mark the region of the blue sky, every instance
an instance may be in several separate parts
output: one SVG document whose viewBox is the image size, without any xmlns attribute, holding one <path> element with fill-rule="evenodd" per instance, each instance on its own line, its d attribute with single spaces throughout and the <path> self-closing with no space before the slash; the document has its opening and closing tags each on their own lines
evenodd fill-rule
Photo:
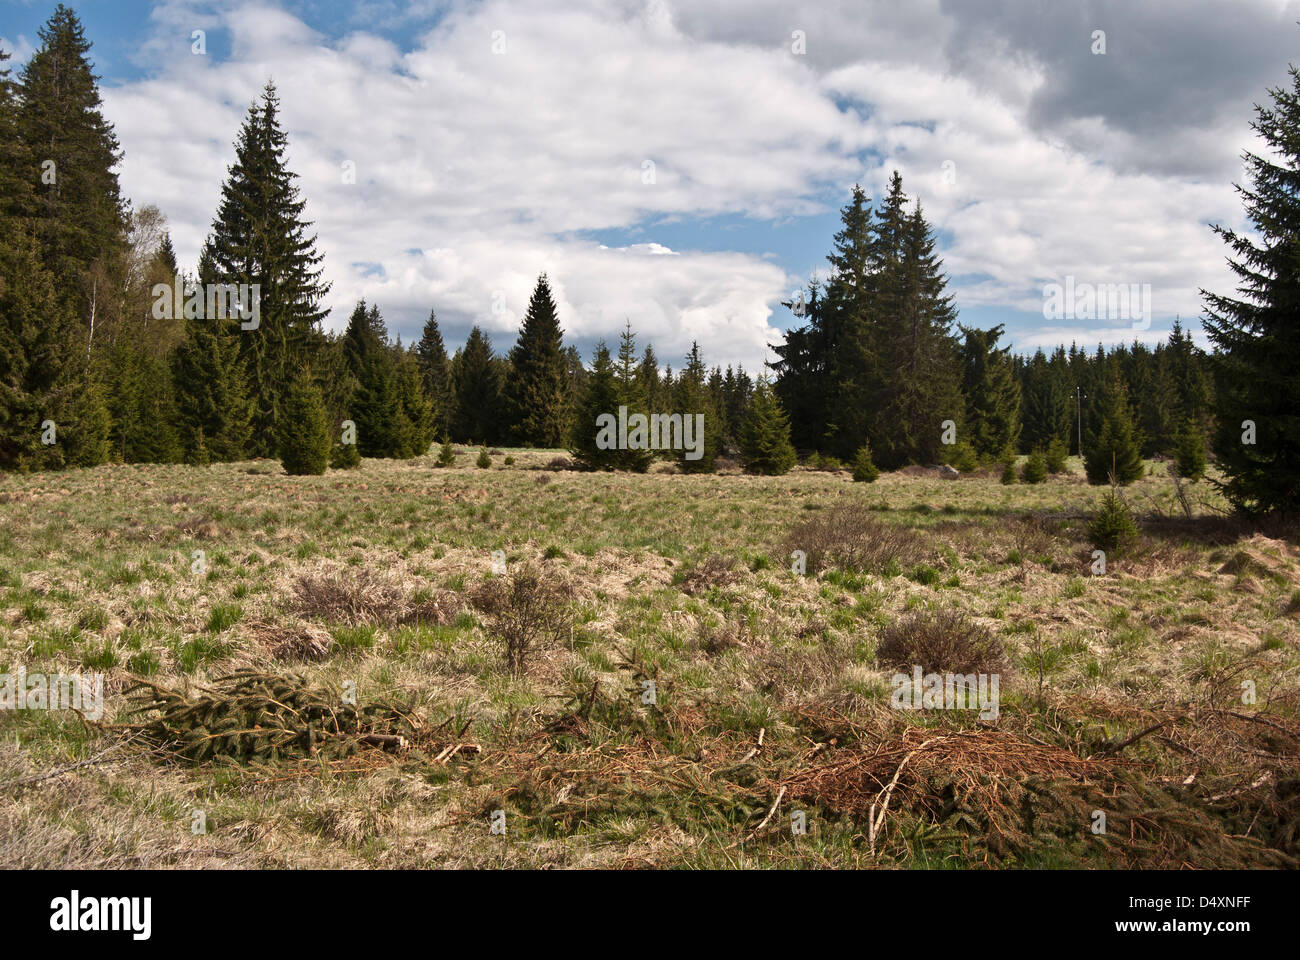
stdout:
<svg viewBox="0 0 1300 960">
<path fill-rule="evenodd" d="M 1250 104 L 1283 79 L 1298 7 L 1282 0 L 1244 0 L 1238 4 L 1085 2 L 1068 12 L 1008 1 L 812 4 L 574 0 L 540 9 L 524 2 L 209 2 L 85 0 L 74 5 L 92 42 L 105 105 L 125 150 L 122 183 L 133 203 L 161 208 L 183 261 L 192 262 L 206 232 L 243 109 L 269 76 L 279 87 L 294 165 L 325 255 L 336 327 L 358 297 L 379 303 L 391 330 L 409 340 L 434 308 L 453 347 L 479 322 L 500 349 L 508 346 L 536 275 L 546 269 L 556 287 L 569 339 L 583 347 L 617 334 L 625 319 L 673 366 L 696 338 L 711 362 L 756 368 L 793 318 L 778 302 L 819 272 L 854 181 L 877 197 L 895 167 L 934 225 L 963 324 L 1004 324 L 1016 348 L 1163 338 L 1175 314 L 1196 331 L 1200 287 L 1226 289 L 1231 283 L 1208 223 L 1241 224 L 1231 186 L 1249 137 Z M 1121 284 L 1149 291 L 1150 315 L 1044 317 L 1045 286 L 1070 279 L 1079 288 Z M 21 63 L 54 4 L 8 0 L 0 4 L 0 37 Z M 190 51 L 195 29 L 205 30 L 205 55 Z M 1201 67 L 1167 83 L 1189 57 Z M 339 174 L 352 163 L 355 184 Z"/>
</svg>

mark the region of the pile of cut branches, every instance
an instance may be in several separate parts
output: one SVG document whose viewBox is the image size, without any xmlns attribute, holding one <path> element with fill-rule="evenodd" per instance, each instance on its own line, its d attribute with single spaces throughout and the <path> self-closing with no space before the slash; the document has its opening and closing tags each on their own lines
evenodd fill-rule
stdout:
<svg viewBox="0 0 1300 960">
<path fill-rule="evenodd" d="M 224 758 L 245 762 L 319 756 L 335 759 L 349 756 L 368 746 L 399 751 L 408 748 L 408 736 L 422 731 L 423 723 L 413 713 L 413 705 L 381 700 L 360 706 L 347 703 L 338 694 L 311 686 L 301 677 L 271 675 L 243 669 L 215 681 L 195 698 L 142 679 L 125 691 L 134 704 L 127 714 L 140 719 L 119 727 L 134 734 L 163 754 L 194 763 Z"/>
</svg>

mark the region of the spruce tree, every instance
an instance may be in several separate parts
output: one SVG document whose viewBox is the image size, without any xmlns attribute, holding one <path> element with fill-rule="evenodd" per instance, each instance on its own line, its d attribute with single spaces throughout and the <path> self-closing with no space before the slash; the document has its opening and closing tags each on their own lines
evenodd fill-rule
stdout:
<svg viewBox="0 0 1300 960">
<path fill-rule="evenodd" d="M 487 337 L 478 326 L 474 326 L 456 362 L 456 410 L 453 420 L 453 436 L 464 442 L 493 443 L 499 439 L 499 413 L 501 406 L 501 372 Z"/>
<path fill-rule="evenodd" d="M 4 238 L 12 235 L 24 220 L 33 214 L 36 186 L 40 181 L 33 173 L 37 166 L 30 161 L 30 151 L 19 135 L 18 99 L 16 85 L 12 78 L 12 70 L 4 65 L 12 56 L 0 47 L 0 223 Z"/>
<path fill-rule="evenodd" d="M 319 475 L 325 472 L 329 462 L 332 443 L 329 425 L 321 392 L 313 379 L 309 368 L 304 367 L 294 378 L 285 394 L 278 441 L 279 456 L 287 474 L 294 475 Z"/>
<path fill-rule="evenodd" d="M 453 400 L 447 354 L 434 311 L 430 310 L 429 317 L 423 328 L 421 338 L 415 349 L 425 392 L 431 403 L 434 415 L 434 433 L 439 436 L 445 436 L 450 432 Z"/>
<path fill-rule="evenodd" d="M 619 406 L 626 406 L 629 420 L 636 414 L 648 417 L 649 410 L 643 390 L 635 349 L 635 337 L 631 330 L 630 320 L 625 322 L 625 330 L 620 336 L 620 346 L 614 369 L 618 403 L 611 412 L 617 415 Z M 620 451 L 615 463 L 617 468 L 638 472 L 646 472 L 655 458 L 655 451 L 648 449 L 633 449 L 629 447 Z"/>
<path fill-rule="evenodd" d="M 1110 484 L 1113 474 L 1114 482 L 1119 485 L 1128 485 L 1143 476 L 1140 435 L 1135 427 L 1126 387 L 1117 370 L 1113 370 L 1107 379 L 1093 405 L 1084 439 L 1084 464 L 1088 482 L 1093 485 Z"/>
<path fill-rule="evenodd" d="M 28 209 L 42 250 L 42 257 L 54 276 L 59 298 L 74 310 L 86 329 L 87 342 L 93 339 L 95 320 L 113 303 L 120 267 L 127 219 L 115 169 L 122 156 L 113 128 L 103 117 L 96 76 L 88 55 L 91 46 L 75 13 L 61 3 L 38 33 L 41 44 L 23 68 L 17 130 L 23 151 L 21 176 L 36 189 Z"/>
<path fill-rule="evenodd" d="M 661 413 L 668 412 L 662 409 L 661 388 L 661 376 L 658 360 L 652 345 L 647 344 L 642 356 L 637 372 L 641 392 L 647 408 L 652 412 Z"/>
<path fill-rule="evenodd" d="M 387 342 L 387 329 L 376 304 L 368 306 L 363 299 L 354 307 L 341 340 L 342 355 L 355 385 L 346 403 L 347 418 L 353 420 L 356 426 L 358 455 L 367 457 L 387 458 L 400 456 L 409 432 L 409 422 L 404 422 L 399 399 L 395 358 Z"/>
<path fill-rule="evenodd" d="M 981 459 L 1001 458 L 1009 447 L 1013 452 L 1020 433 L 1020 399 L 1019 386 L 1013 376 L 1009 348 L 997 349 L 996 344 L 1003 332 L 1002 324 L 988 330 L 960 327 L 965 337 L 962 349 L 963 391 L 965 398 L 965 417 L 963 433 Z"/>
<path fill-rule="evenodd" d="M 613 470 L 619 462 L 621 451 L 613 448 L 602 449 L 598 444 L 599 433 L 598 420 L 602 415 L 611 414 L 616 416 L 621 394 L 608 347 L 601 340 L 596 348 L 591 369 L 576 407 L 570 434 L 570 452 L 576 462 L 587 469 L 600 470 Z"/>
<path fill-rule="evenodd" d="M 874 405 L 876 416 L 868 429 L 877 463 L 888 470 L 909 462 L 936 463 L 944 457 L 941 422 L 951 419 L 960 425 L 963 415 L 958 348 L 951 331 L 957 315 L 950 296 L 946 294 L 941 260 L 934 254 L 934 239 L 919 202 L 902 225 L 897 263 L 890 261 L 889 271 L 879 279 L 876 309 L 882 377 Z M 882 230 L 890 229 L 889 209 L 881 222 Z"/>
<path fill-rule="evenodd" d="M 1042 482 L 1046 479 L 1048 472 L 1046 456 L 1042 451 L 1037 449 L 1031 452 L 1026 462 L 1021 468 L 1020 477 L 1021 482 L 1028 484 L 1037 484 Z"/>
<path fill-rule="evenodd" d="M 324 282 L 310 222 L 303 220 L 305 204 L 286 161 L 287 136 L 280 125 L 278 98 L 273 84 L 267 83 L 260 101 L 251 105 L 235 145 L 235 160 L 222 187 L 220 203 L 205 250 L 211 274 L 199 276 L 202 283 L 260 284 L 258 328 L 241 330 L 238 342 L 246 370 L 253 407 L 251 446 L 254 455 L 273 455 L 284 391 L 299 369 L 310 364 L 320 340 L 316 325 L 327 315 L 320 305 L 330 286 Z"/>
<path fill-rule="evenodd" d="M 897 252 L 881 239 L 882 232 L 894 240 L 901 236 L 902 202 L 901 179 L 891 179 L 891 192 L 881 204 L 895 220 L 893 227 L 882 230 L 865 193 L 856 185 L 849 204 L 841 211 L 842 228 L 833 238 L 833 251 L 827 258 L 833 270 L 817 313 L 821 318 L 821 329 L 812 347 L 819 359 L 813 368 L 826 371 L 816 391 L 816 428 L 822 431 L 816 446 L 848 459 L 861 444 L 869 439 L 882 387 L 881 328 L 877 306 L 881 274 L 895 265 Z"/>
<path fill-rule="evenodd" d="M 1240 234 L 1220 226 L 1214 228 L 1233 254 L 1229 263 L 1238 280 L 1237 297 L 1203 292 L 1208 316 L 1201 322 L 1217 349 L 1216 394 L 1218 425 L 1213 444 L 1224 479 L 1215 482 L 1233 505 L 1245 513 L 1292 516 L 1300 511 L 1300 365 L 1295 360 L 1300 352 L 1300 182 L 1300 68 L 1290 66 L 1291 87 L 1271 89 L 1272 106 L 1257 106 L 1252 128 L 1268 147 L 1267 155 L 1245 153 L 1249 184 L 1237 187 L 1253 234 Z"/>
<path fill-rule="evenodd" d="M 504 412 L 508 425 L 508 435 L 516 444 L 543 447 L 557 447 L 565 437 L 565 404 L 567 365 L 563 351 L 562 334 L 547 276 L 544 272 L 538 279 L 515 344 L 510 353 L 510 371 L 503 388 Z"/>
<path fill-rule="evenodd" d="M 405 459 L 426 455 L 434 438 L 435 424 L 434 408 L 424 389 L 424 382 L 415 352 L 402 349 L 400 345 L 396 350 L 395 382 L 398 404 L 402 417 L 402 435 L 400 448 L 392 455 Z"/>
<path fill-rule="evenodd" d="M 1021 450 L 1030 451 L 1040 448 L 1046 449 L 1055 441 L 1063 441 L 1068 436 L 1072 420 L 1072 405 L 1067 383 L 1040 348 L 1020 370 L 1020 379 L 1022 399 L 1021 414 L 1022 429 L 1020 437 Z"/>
<path fill-rule="evenodd" d="M 740 429 L 739 443 L 742 466 L 749 472 L 770 475 L 786 474 L 797 460 L 790 438 L 790 424 L 778 400 L 765 378 L 760 380 L 754 391 Z"/>
<path fill-rule="evenodd" d="M 814 277 L 809 283 L 807 296 L 783 303 L 805 321 L 804 325 L 787 329 L 785 343 L 770 347 L 779 359 L 766 365 L 775 373 L 774 391 L 791 419 L 793 443 L 800 449 L 813 449 L 825 441 L 829 377 L 826 365 L 828 358 L 823 348 L 826 335 L 825 309 L 818 280 Z"/>
<path fill-rule="evenodd" d="M 358 453 L 362 456 L 376 458 L 400 457 L 409 424 L 402 413 L 393 359 L 386 348 L 379 348 L 361 359 L 357 387 L 350 405 L 351 418 L 356 424 Z"/>
<path fill-rule="evenodd" d="M 1179 433 L 1175 449 L 1175 470 L 1181 478 L 1195 482 L 1204 476 L 1207 463 L 1204 437 L 1193 422 L 1185 422 Z"/>
<path fill-rule="evenodd" d="M 851 467 L 851 471 L 854 482 L 861 482 L 872 483 L 879 477 L 879 471 L 872 458 L 869 444 L 864 443 L 855 454 Z"/>
<path fill-rule="evenodd" d="M 1167 369 L 1173 392 L 1173 417 L 1176 435 L 1181 435 L 1181 426 L 1188 423 L 1203 436 L 1208 436 L 1212 419 L 1210 378 L 1207 372 L 1207 361 L 1204 352 L 1195 346 L 1190 335 L 1184 331 L 1180 321 L 1176 319 L 1172 329 L 1165 354 Z"/>
<path fill-rule="evenodd" d="M 714 471 L 720 447 L 721 426 L 719 416 L 711 401 L 706 382 L 705 368 L 697 342 L 693 342 L 691 350 L 686 359 L 686 365 L 676 383 L 675 400 L 677 411 L 681 413 L 684 422 L 687 416 L 695 418 L 703 414 L 703 434 L 702 443 L 697 434 L 692 437 L 701 454 L 697 459 L 689 459 L 685 449 L 673 452 L 679 467 L 685 473 L 710 473 Z"/>
</svg>

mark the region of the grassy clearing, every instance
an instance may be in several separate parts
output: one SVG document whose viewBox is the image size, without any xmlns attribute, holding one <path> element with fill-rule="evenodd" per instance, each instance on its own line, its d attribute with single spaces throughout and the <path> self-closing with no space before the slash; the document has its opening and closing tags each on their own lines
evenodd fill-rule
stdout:
<svg viewBox="0 0 1300 960">
<path fill-rule="evenodd" d="M 109 700 L 99 725 L 62 711 L 0 712 L 0 866 L 681 866 L 1069 866 L 1294 865 L 1300 853 L 1300 647 L 1300 554 L 1294 536 L 1241 531 L 1205 489 L 1195 491 L 1197 518 L 1185 519 L 1161 464 L 1127 493 L 1144 520 L 1139 541 L 1095 576 L 1087 523 L 1102 494 L 1075 473 L 1036 485 L 1001 486 L 996 475 L 944 480 L 916 468 L 854 485 L 845 473 L 798 470 L 785 477 L 584 474 L 544 469 L 558 452 L 513 450 L 478 470 L 469 451 L 444 470 L 430 457 L 294 479 L 267 461 L 194 468 L 134 465 L 0 479 L 0 671 L 103 672 Z M 130 734 L 127 690 L 138 678 L 196 700 L 241 669 L 302 682 L 325 701 L 414 704 L 403 748 L 318 749 L 318 727 L 287 757 L 189 762 Z M 1000 712 L 989 722 L 968 711 L 892 709 L 892 676 L 905 660 L 1001 674 Z M 807 575 L 792 571 L 791 551 L 804 551 Z M 506 835 L 490 832 L 496 810 L 505 810 Z M 194 810 L 204 811 L 206 834 L 193 834 Z"/>
</svg>

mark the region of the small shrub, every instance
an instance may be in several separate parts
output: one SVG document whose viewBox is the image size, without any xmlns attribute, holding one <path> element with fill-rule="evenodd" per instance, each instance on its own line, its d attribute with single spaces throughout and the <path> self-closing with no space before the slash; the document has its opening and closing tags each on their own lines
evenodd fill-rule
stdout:
<svg viewBox="0 0 1300 960">
<path fill-rule="evenodd" d="M 572 589 L 564 583 L 530 565 L 518 566 L 508 577 L 494 577 L 483 582 L 474 592 L 474 603 L 488 615 L 487 632 L 503 640 L 505 662 L 511 673 L 517 676 L 525 671 L 533 655 L 539 648 L 558 644 L 572 624 Z"/>
<path fill-rule="evenodd" d="M 1095 548 L 1110 552 L 1114 552 L 1133 542 L 1137 536 L 1137 527 L 1127 503 L 1113 489 L 1104 495 L 1099 509 L 1089 524 L 1089 534 Z"/>
<path fill-rule="evenodd" d="M 504 465 L 509 466 L 514 465 L 516 459 L 511 455 L 507 455 L 504 459 Z"/>
<path fill-rule="evenodd" d="M 1020 474 L 1020 481 L 1027 484 L 1038 484 L 1045 480 L 1048 472 L 1045 456 L 1042 451 L 1035 450 L 1031 454 L 1022 468 Z"/>
<path fill-rule="evenodd" d="M 445 439 L 440 447 L 439 454 L 436 462 L 439 467 L 449 467 L 453 465 L 457 456 L 449 439 Z"/>
<path fill-rule="evenodd" d="M 978 457 L 972 445 L 965 441 L 959 441 L 953 448 L 950 465 L 961 473 L 970 473 L 977 469 L 979 465 Z"/>
<path fill-rule="evenodd" d="M 1064 441 L 1058 437 L 1053 439 L 1048 445 L 1045 456 L 1047 471 L 1052 474 L 1059 474 L 1067 471 L 1068 448 Z"/>
<path fill-rule="evenodd" d="M 872 461 L 868 445 L 864 444 L 858 451 L 855 457 L 852 470 L 852 477 L 855 482 L 865 482 L 870 483 L 875 481 L 879 475 L 879 471 Z"/>
<path fill-rule="evenodd" d="M 916 567 L 908 574 L 909 578 L 920 584 L 931 586 L 939 582 L 940 578 L 940 572 L 935 568 L 927 564 L 921 564 Z"/>
<path fill-rule="evenodd" d="M 482 469 L 491 468 L 491 460 L 486 447 L 482 447 L 476 460 L 476 467 Z"/>
<path fill-rule="evenodd" d="M 1178 435 L 1175 456 L 1175 468 L 1180 478 L 1194 482 L 1203 477 L 1206 467 L 1206 454 L 1204 436 L 1192 426 L 1184 426 Z"/>
<path fill-rule="evenodd" d="M 1003 456 L 1001 462 L 1003 467 L 1000 482 L 1004 485 L 1011 485 L 1017 483 L 1017 474 L 1015 464 L 1015 455 L 1009 452 Z"/>
<path fill-rule="evenodd" d="M 1005 666 L 1005 649 L 1001 641 L 960 611 L 917 611 L 896 621 L 884 628 L 876 650 L 877 659 L 883 665 L 908 671 L 919 665 L 924 673 L 1001 673 Z"/>
</svg>

